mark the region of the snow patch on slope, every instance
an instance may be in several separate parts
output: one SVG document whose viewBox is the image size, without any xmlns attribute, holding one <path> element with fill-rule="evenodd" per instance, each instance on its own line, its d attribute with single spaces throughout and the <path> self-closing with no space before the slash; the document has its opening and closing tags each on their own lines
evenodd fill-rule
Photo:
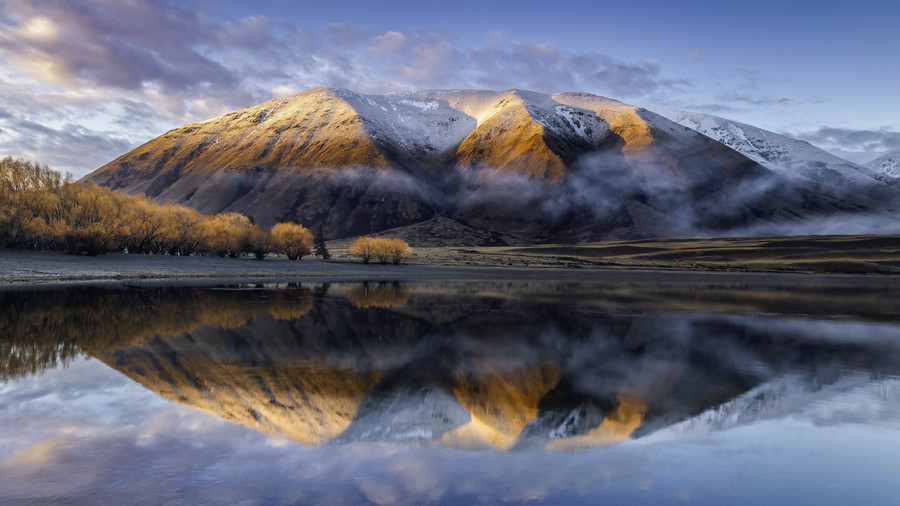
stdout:
<svg viewBox="0 0 900 506">
<path fill-rule="evenodd" d="M 900 181 L 900 151 L 889 153 L 865 164 L 864 167 L 883 177 L 898 181 Z"/>
<path fill-rule="evenodd" d="M 711 115 L 684 111 L 663 113 L 669 119 L 711 138 L 739 152 L 769 169 L 788 177 L 812 181 L 880 200 L 887 195 L 896 194 L 896 190 L 891 188 L 886 180 L 874 171 L 830 154 L 808 143 L 746 124 Z"/>
</svg>

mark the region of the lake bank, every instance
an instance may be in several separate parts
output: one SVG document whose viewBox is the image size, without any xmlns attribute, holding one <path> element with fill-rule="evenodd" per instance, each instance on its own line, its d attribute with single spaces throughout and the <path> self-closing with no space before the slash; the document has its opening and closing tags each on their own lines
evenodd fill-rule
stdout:
<svg viewBox="0 0 900 506">
<path fill-rule="evenodd" d="M 377 280 L 423 280 L 427 279 L 474 280 L 596 281 L 654 283 L 662 280 L 671 283 L 759 284 L 792 283 L 829 286 L 871 284 L 889 286 L 897 281 L 890 275 L 816 273 L 813 277 L 804 273 L 756 272 L 738 269 L 673 266 L 669 268 L 637 265 L 578 265 L 571 262 L 556 264 L 556 257 L 546 256 L 544 265 L 533 261 L 527 265 L 490 254 L 478 254 L 484 261 L 479 265 L 474 262 L 454 260 L 456 248 L 423 248 L 418 250 L 409 264 L 399 266 L 374 264 L 365 265 L 347 258 L 325 261 L 311 257 L 297 262 L 274 257 L 261 261 L 248 258 L 188 257 L 145 255 L 110 254 L 97 257 L 75 256 L 60 253 L 11 250 L 0 250 L 0 289 L 92 285 L 137 286 L 156 284 L 200 285 L 289 281 L 341 280 L 350 281 Z"/>
</svg>

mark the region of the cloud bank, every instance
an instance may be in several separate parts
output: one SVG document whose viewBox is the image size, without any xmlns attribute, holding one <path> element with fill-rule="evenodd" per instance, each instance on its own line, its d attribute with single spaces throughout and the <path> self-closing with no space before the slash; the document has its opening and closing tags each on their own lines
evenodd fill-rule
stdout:
<svg viewBox="0 0 900 506">
<path fill-rule="evenodd" d="M 823 147 L 857 163 L 864 163 L 870 161 L 880 155 L 889 152 L 900 151 L 900 132 L 887 127 L 876 129 L 855 129 L 831 127 L 823 127 L 817 130 L 799 134 L 795 137 Z"/>
</svg>

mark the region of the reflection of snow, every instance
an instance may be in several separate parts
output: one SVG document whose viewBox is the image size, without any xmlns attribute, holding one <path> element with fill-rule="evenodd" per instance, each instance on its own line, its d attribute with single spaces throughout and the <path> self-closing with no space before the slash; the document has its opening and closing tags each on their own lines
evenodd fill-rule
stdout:
<svg viewBox="0 0 900 506">
<path fill-rule="evenodd" d="M 644 438 L 645 442 L 673 439 L 727 429 L 766 420 L 789 418 L 804 419 L 822 427 L 845 424 L 890 425 L 900 428 L 900 379 L 894 378 L 873 382 L 870 377 L 862 374 L 845 377 L 830 385 L 820 385 L 805 378 L 793 376 L 770 381 L 751 390 L 740 396 L 689 419 L 662 429 Z"/>
</svg>

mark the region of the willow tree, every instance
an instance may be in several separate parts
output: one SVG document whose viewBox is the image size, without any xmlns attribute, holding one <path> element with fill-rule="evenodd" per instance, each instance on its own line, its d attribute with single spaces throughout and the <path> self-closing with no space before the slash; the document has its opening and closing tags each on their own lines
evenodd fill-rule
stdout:
<svg viewBox="0 0 900 506">
<path fill-rule="evenodd" d="M 297 260 L 302 258 L 302 256 L 310 254 L 313 241 L 313 237 L 309 230 L 301 225 L 293 223 L 279 223 L 272 227 L 271 232 L 272 242 L 274 250 L 285 255 L 291 260 Z"/>
</svg>

